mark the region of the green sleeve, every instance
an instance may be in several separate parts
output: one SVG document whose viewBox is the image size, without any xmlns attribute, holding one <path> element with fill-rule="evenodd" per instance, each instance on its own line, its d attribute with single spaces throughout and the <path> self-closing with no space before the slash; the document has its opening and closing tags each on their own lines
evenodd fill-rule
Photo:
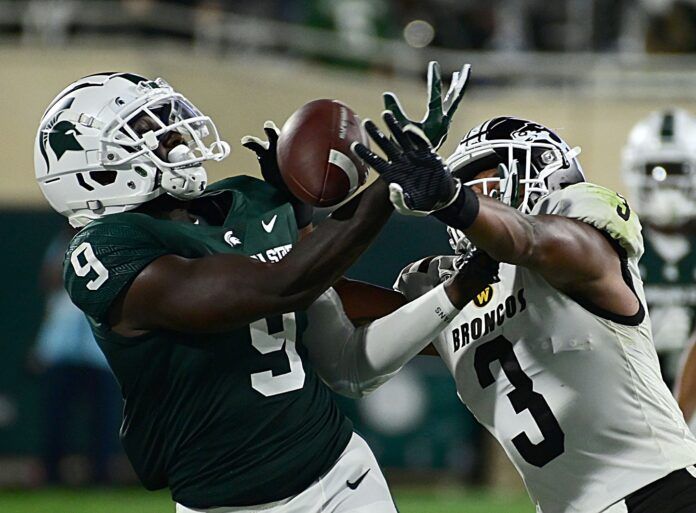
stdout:
<svg viewBox="0 0 696 513">
<path fill-rule="evenodd" d="M 121 222 L 96 222 L 91 224 L 75 236 L 68 249 L 64 264 L 64 276 L 65 286 L 73 302 L 85 313 L 99 322 L 105 321 L 110 306 L 119 295 L 150 262 L 170 252 L 151 232 L 135 223 Z"/>
</svg>

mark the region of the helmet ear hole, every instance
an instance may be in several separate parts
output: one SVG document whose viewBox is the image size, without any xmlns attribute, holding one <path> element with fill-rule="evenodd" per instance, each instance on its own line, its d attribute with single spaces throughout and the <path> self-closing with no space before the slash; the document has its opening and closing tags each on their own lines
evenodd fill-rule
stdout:
<svg viewBox="0 0 696 513">
<path fill-rule="evenodd" d="M 111 184 L 115 182 L 117 177 L 117 172 L 113 170 L 105 170 L 103 171 L 93 171 L 89 173 L 90 178 L 101 185 L 104 186 Z"/>
</svg>

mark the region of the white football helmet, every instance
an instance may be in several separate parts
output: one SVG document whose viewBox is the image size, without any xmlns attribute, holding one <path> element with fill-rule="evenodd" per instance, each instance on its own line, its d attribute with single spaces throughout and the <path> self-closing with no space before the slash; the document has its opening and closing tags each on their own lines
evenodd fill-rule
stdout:
<svg viewBox="0 0 696 513">
<path fill-rule="evenodd" d="M 481 185 L 484 194 L 497 197 L 507 204 L 525 213 L 529 213 L 540 198 L 552 192 L 585 180 L 582 168 L 577 158 L 581 148 L 572 148 L 550 128 L 528 120 L 506 116 L 501 116 L 486 121 L 470 130 L 462 139 L 455 151 L 447 160 L 448 167 L 466 186 Z M 451 247 L 459 254 L 466 254 L 474 248 L 461 231 L 448 229 Z M 480 172 L 498 168 L 498 175 L 487 178 L 475 178 Z"/>
<path fill-rule="evenodd" d="M 696 217 L 696 117 L 682 109 L 670 109 L 652 113 L 633 127 L 622 153 L 622 175 L 631 195 L 632 203 L 643 219 L 660 226 L 671 226 L 680 224 L 689 219 Z"/>
<path fill-rule="evenodd" d="M 215 123 L 162 79 L 150 80 L 136 74 L 108 72 L 85 77 L 67 87 L 52 101 L 42 117 L 36 137 L 34 156 L 36 178 L 43 193 L 53 208 L 67 217 L 72 226 L 81 227 L 102 216 L 130 210 L 165 193 L 183 199 L 198 197 L 207 185 L 207 174 L 201 163 L 208 160 L 220 161 L 230 153 L 230 146 L 221 141 Z M 184 140 L 168 152 L 166 159 L 160 158 L 155 151 L 164 137 L 175 130 Z M 138 134 L 131 126 L 144 116 L 149 117 L 152 130 Z"/>
</svg>

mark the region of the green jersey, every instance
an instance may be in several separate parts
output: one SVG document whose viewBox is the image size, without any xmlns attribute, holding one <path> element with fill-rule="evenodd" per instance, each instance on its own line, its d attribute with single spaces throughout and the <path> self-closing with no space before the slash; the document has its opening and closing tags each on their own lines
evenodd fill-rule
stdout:
<svg viewBox="0 0 696 513">
<path fill-rule="evenodd" d="M 647 227 L 645 233 L 645 252 L 639 264 L 644 284 L 646 298 L 649 308 L 655 345 L 658 351 L 681 351 L 688 341 L 696 324 L 696 254 L 693 249 L 696 245 L 696 236 L 665 235 Z"/>
<path fill-rule="evenodd" d="M 196 334 L 157 330 L 130 339 L 110 331 L 107 311 L 114 300 L 151 261 L 169 253 L 192 259 L 218 253 L 235 253 L 274 263 L 287 254 L 298 236 L 291 208 L 270 185 L 250 177 L 234 177 L 209 186 L 198 205 L 228 205 L 230 209 L 218 226 L 158 219 L 139 213 L 113 214 L 93 222 L 76 235 L 67 251 L 64 273 L 66 287 L 72 299 L 88 316 L 96 339 L 120 385 L 124 401 L 124 417 L 120 435 L 127 454 L 138 476 L 147 489 L 170 487 L 174 501 L 193 508 L 260 504 L 279 500 L 301 492 L 333 465 L 349 441 L 353 428 L 334 403 L 329 391 L 313 371 L 301 340 L 307 319 L 302 311 L 269 317 L 226 333 Z"/>
</svg>

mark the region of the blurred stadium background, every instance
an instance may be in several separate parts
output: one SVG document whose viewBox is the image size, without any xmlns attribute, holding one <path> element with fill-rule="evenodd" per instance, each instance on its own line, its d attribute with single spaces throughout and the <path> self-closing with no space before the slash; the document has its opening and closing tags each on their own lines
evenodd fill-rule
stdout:
<svg viewBox="0 0 696 513">
<path fill-rule="evenodd" d="M 429 60 L 439 60 L 447 77 L 467 61 L 473 65 L 473 79 L 442 153 L 447 156 L 466 129 L 493 115 L 510 114 L 535 119 L 557 129 L 568 142 L 582 147 L 581 160 L 591 180 L 620 191 L 620 152 L 631 126 L 653 110 L 673 105 L 696 111 L 696 2 L 667 0 L 234 0 L 168 1 L 33 0 L 0 2 L 0 152 L 1 158 L 0 219 L 2 285 L 0 313 L 0 512 L 93 513 L 123 511 L 148 513 L 174 510 L 167 494 L 141 490 L 117 443 L 119 398 L 98 356 L 83 347 L 62 351 L 60 345 L 83 335 L 49 324 L 47 319 L 63 237 L 64 219 L 50 211 L 33 179 L 33 139 L 42 110 L 58 91 L 77 78 L 97 71 L 122 70 L 166 79 L 212 117 L 234 149 L 231 158 L 207 168 L 213 179 L 240 173 L 259 175 L 254 156 L 237 144 L 243 134 L 260 134 L 263 121 L 273 118 L 279 125 L 301 104 L 319 97 L 341 98 L 364 117 L 378 118 L 383 90 L 396 91 L 410 114 L 420 117 L 425 107 L 424 73 Z M 420 358 L 374 395 L 361 401 L 340 403 L 370 443 L 394 487 L 402 512 L 532 512 L 515 471 L 458 400 L 451 379 L 440 361 Z M 389 286 L 402 266 L 417 258 L 448 249 L 445 231 L 436 223 L 395 218 L 372 248 L 351 271 L 350 276 Z"/>
</svg>

